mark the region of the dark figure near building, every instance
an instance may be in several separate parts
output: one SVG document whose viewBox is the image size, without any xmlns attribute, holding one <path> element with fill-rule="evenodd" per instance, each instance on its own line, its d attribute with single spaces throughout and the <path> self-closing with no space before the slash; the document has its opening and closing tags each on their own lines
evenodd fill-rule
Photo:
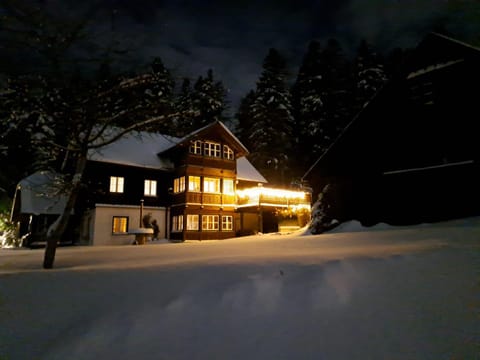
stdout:
<svg viewBox="0 0 480 360">
<path fill-rule="evenodd" d="M 153 229 L 153 240 L 158 240 L 159 228 L 158 224 L 156 219 L 154 219 L 151 224 L 151 225 Z"/>
</svg>

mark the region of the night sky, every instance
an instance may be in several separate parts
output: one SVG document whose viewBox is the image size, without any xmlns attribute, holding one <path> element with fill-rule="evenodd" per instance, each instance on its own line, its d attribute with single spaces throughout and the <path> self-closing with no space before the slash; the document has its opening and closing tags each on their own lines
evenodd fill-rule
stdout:
<svg viewBox="0 0 480 360">
<path fill-rule="evenodd" d="M 114 43 L 117 48 L 128 50 L 121 65 L 134 68 L 144 65 L 154 57 L 159 56 L 173 73 L 178 84 L 184 76 L 196 78 L 212 68 L 217 79 L 222 80 L 228 90 L 231 106 L 235 108 L 239 99 L 254 87 L 261 70 L 261 64 L 270 47 L 276 47 L 288 60 L 293 80 L 296 70 L 310 40 L 316 39 L 323 43 L 330 37 L 336 37 L 348 53 L 353 53 L 362 37 L 384 52 L 395 47 L 412 47 L 430 30 L 440 28 L 465 41 L 479 40 L 480 26 L 479 8 L 475 1 L 455 0 L 303 0 L 243 1 L 213 0 L 209 1 L 191 0 L 98 0 L 94 3 L 97 10 L 89 25 L 98 42 Z M 74 16 L 93 3 L 68 0 L 43 0 L 40 4 L 53 12 Z"/>
</svg>

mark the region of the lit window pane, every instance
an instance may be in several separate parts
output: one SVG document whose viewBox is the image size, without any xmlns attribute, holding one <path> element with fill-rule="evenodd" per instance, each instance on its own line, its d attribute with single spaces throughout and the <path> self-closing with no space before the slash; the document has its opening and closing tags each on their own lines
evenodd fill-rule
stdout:
<svg viewBox="0 0 480 360">
<path fill-rule="evenodd" d="M 122 193 L 123 193 L 124 189 L 124 178 L 122 177 L 118 177 L 117 180 L 117 192 Z"/>
<path fill-rule="evenodd" d="M 187 230 L 198 230 L 199 228 L 199 216 L 197 215 L 187 215 Z"/>
<path fill-rule="evenodd" d="M 213 231 L 217 230 L 218 232 L 219 226 L 219 216 L 217 215 L 203 215 L 202 218 L 202 230 Z"/>
<path fill-rule="evenodd" d="M 205 177 L 204 180 L 204 192 L 209 193 L 219 193 L 220 191 L 220 179 L 216 178 L 209 178 Z"/>
<path fill-rule="evenodd" d="M 157 190 L 157 181 L 155 180 L 145 180 L 144 187 L 144 195 L 149 196 L 156 196 Z"/>
<path fill-rule="evenodd" d="M 119 217 L 115 216 L 114 218 L 113 216 L 112 233 L 127 233 L 128 229 L 128 217 Z"/>
<path fill-rule="evenodd" d="M 178 193 L 186 191 L 185 190 L 185 177 L 182 177 L 174 179 L 174 193 Z"/>
<path fill-rule="evenodd" d="M 179 215 L 177 216 L 173 216 L 172 221 L 172 231 L 174 232 L 178 232 L 183 231 L 183 215 Z"/>
<path fill-rule="evenodd" d="M 122 177 L 116 177 L 112 176 L 111 178 L 110 176 L 110 192 L 123 193 L 124 189 L 124 178 Z"/>
<path fill-rule="evenodd" d="M 189 176 L 189 179 L 188 190 L 194 192 L 199 192 L 201 191 L 200 186 L 200 177 L 198 176 Z"/>
<path fill-rule="evenodd" d="M 223 193 L 226 194 L 234 194 L 234 181 L 231 179 L 224 179 L 223 182 Z"/>
</svg>

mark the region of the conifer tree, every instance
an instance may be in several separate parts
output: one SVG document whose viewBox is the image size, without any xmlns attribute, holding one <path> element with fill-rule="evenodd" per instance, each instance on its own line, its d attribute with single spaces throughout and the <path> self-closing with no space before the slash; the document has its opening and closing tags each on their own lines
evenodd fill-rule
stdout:
<svg viewBox="0 0 480 360">
<path fill-rule="evenodd" d="M 174 112 L 174 97 L 173 99 L 175 83 L 169 70 L 164 65 L 162 61 L 159 57 L 156 57 L 151 65 L 152 73 L 151 71 L 152 81 L 146 89 L 144 93 L 145 97 L 144 99 L 147 110 L 146 117 L 153 117 L 170 114 Z M 169 134 L 173 124 L 166 121 L 154 125 L 152 129 L 162 133 Z"/>
<path fill-rule="evenodd" d="M 322 56 L 320 43 L 317 41 L 312 41 L 309 46 L 299 70 L 297 78 L 292 88 L 292 101 L 296 126 L 294 127 L 295 141 L 295 146 L 298 151 L 304 155 L 301 159 L 295 158 L 295 169 L 297 175 L 302 175 L 306 168 L 314 162 L 325 148 L 323 136 L 324 130 L 325 119 L 324 103 L 321 97 L 325 94 L 324 76 L 325 70 L 322 64 Z"/>
<path fill-rule="evenodd" d="M 175 97 L 175 107 L 177 112 L 185 115 L 180 116 L 174 119 L 174 135 L 176 136 L 183 137 L 194 129 L 195 115 L 187 115 L 189 111 L 193 111 L 193 91 L 191 85 L 190 79 L 184 78 L 181 86 L 179 94 Z"/>
<path fill-rule="evenodd" d="M 293 121 L 290 92 L 287 85 L 287 70 L 285 58 L 276 50 L 271 48 L 263 61 L 263 70 L 257 83 L 255 96 L 251 106 L 252 125 L 249 130 L 248 138 L 250 145 L 250 158 L 253 163 L 271 182 L 284 184 L 290 181 L 290 171 L 288 167 L 290 152 L 292 148 L 292 129 Z"/>
<path fill-rule="evenodd" d="M 354 85 L 350 62 L 347 58 L 339 42 L 335 39 L 330 39 L 322 53 L 322 64 L 324 68 L 324 74 L 323 78 L 324 88 L 322 99 L 324 104 L 325 117 L 324 138 L 327 147 L 338 135 L 353 117 L 355 113 L 353 98 Z"/>
<path fill-rule="evenodd" d="M 199 114 L 194 118 L 193 129 L 188 129 L 191 131 L 206 125 L 217 120 L 222 120 L 223 113 L 226 109 L 226 90 L 221 81 L 214 81 L 213 70 L 209 69 L 206 77 L 200 76 L 195 83 L 192 99 L 193 111 Z"/>
<path fill-rule="evenodd" d="M 133 76 L 124 77 L 116 81 L 118 85 L 110 84 L 108 96 L 104 96 L 106 109 L 105 110 L 115 112 L 121 114 L 122 109 L 126 111 L 130 111 L 134 110 L 137 121 L 142 121 L 148 118 L 172 114 L 175 110 L 173 94 L 174 82 L 169 70 L 165 68 L 161 59 L 156 57 L 151 64 L 151 71 Z M 148 130 L 169 133 L 172 123 L 163 122 L 160 124 L 152 124 Z M 129 125 L 132 120 L 124 116 L 119 116 L 117 120 L 117 125 L 122 126 Z"/>
<path fill-rule="evenodd" d="M 242 98 L 240 102 L 239 108 L 236 114 L 236 117 L 238 124 L 236 131 L 236 134 L 242 143 L 249 149 L 253 146 L 249 138 L 249 133 L 251 128 L 253 124 L 252 105 L 254 101 L 256 96 L 255 91 L 250 90 L 245 97 Z"/>
<path fill-rule="evenodd" d="M 382 61 L 370 45 L 364 40 L 362 40 L 357 50 L 354 69 L 354 73 L 356 84 L 355 94 L 356 110 L 359 111 L 374 95 L 383 85 L 387 79 Z"/>
</svg>

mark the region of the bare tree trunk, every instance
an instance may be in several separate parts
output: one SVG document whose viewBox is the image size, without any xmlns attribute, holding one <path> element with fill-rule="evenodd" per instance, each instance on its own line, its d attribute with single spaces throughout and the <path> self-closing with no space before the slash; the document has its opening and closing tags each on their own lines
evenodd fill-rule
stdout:
<svg viewBox="0 0 480 360">
<path fill-rule="evenodd" d="M 81 179 L 83 175 L 87 161 L 86 154 L 81 154 L 77 161 L 75 173 L 72 180 L 70 193 L 63 212 L 57 220 L 53 230 L 50 234 L 47 235 L 47 241 L 44 258 L 43 267 L 45 269 L 49 269 L 53 268 L 57 245 L 66 230 L 72 212 L 75 206 L 76 202 L 81 186 Z"/>
</svg>

